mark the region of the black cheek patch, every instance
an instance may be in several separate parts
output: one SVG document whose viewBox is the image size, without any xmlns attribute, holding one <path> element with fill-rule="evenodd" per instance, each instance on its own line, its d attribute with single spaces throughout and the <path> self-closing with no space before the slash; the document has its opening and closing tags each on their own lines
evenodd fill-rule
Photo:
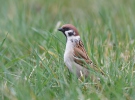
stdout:
<svg viewBox="0 0 135 100">
<path fill-rule="evenodd" d="M 74 32 L 71 32 L 67 34 L 70 36 L 75 35 L 72 33 Z"/>
</svg>

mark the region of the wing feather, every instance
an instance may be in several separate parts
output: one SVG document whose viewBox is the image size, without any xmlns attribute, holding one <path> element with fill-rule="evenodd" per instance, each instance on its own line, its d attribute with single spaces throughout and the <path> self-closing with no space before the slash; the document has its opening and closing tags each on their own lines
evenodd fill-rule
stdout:
<svg viewBox="0 0 135 100">
<path fill-rule="evenodd" d="M 91 68 L 97 71 L 100 71 L 104 76 L 104 72 L 100 69 L 100 70 L 95 66 L 97 65 L 93 64 L 92 60 L 90 60 L 87 54 L 85 49 L 84 48 L 83 44 L 81 40 L 79 40 L 76 44 L 76 46 L 74 48 L 74 61 L 78 64 L 88 69 L 89 69 L 89 65 L 88 67 L 89 64 Z"/>
</svg>

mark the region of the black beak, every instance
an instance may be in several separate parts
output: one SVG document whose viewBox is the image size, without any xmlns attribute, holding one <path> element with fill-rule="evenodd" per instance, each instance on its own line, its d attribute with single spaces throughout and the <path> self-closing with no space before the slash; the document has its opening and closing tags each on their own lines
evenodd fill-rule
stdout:
<svg viewBox="0 0 135 100">
<path fill-rule="evenodd" d="M 59 28 L 58 31 L 64 32 L 64 29 L 63 28 Z"/>
</svg>

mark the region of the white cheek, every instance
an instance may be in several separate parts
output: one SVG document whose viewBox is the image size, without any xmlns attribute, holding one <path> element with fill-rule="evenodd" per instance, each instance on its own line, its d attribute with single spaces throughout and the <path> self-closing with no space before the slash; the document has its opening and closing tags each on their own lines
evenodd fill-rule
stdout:
<svg viewBox="0 0 135 100">
<path fill-rule="evenodd" d="M 69 31 L 65 31 L 66 36 L 69 37 L 68 33 L 73 32 L 73 30 L 67 30 Z"/>
</svg>

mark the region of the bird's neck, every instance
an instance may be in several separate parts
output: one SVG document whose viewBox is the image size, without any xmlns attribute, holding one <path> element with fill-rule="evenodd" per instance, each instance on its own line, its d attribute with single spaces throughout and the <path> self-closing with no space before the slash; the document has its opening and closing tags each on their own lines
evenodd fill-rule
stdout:
<svg viewBox="0 0 135 100">
<path fill-rule="evenodd" d="M 76 40 L 80 40 L 80 36 L 70 36 L 72 37 L 67 37 L 67 42 L 74 42 Z"/>
<path fill-rule="evenodd" d="M 75 44 L 76 41 L 80 40 L 80 36 L 71 36 L 73 37 L 68 37 L 67 39 L 66 46 L 66 50 L 70 50 L 74 48 Z"/>
</svg>

